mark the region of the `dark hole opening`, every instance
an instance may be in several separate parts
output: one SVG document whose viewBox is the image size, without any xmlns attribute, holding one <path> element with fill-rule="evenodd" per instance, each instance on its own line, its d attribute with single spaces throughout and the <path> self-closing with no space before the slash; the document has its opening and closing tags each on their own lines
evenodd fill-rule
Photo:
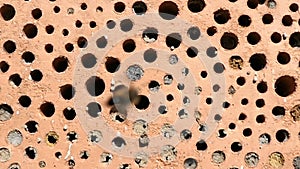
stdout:
<svg viewBox="0 0 300 169">
<path fill-rule="evenodd" d="M 256 101 L 256 105 L 258 108 L 262 108 L 265 104 L 265 103 L 264 99 L 257 99 Z"/>
<path fill-rule="evenodd" d="M 133 99 L 134 104 L 137 109 L 143 110 L 148 108 L 150 103 L 149 99 L 147 99 L 149 98 L 143 95 L 139 95 L 134 98 Z"/>
<path fill-rule="evenodd" d="M 60 87 L 60 93 L 65 100 L 69 100 L 73 98 L 75 94 L 75 89 L 71 84 L 67 84 Z"/>
<path fill-rule="evenodd" d="M 76 111 L 72 108 L 65 108 L 63 111 L 63 113 L 64 117 L 68 120 L 73 120 L 76 116 Z"/>
<path fill-rule="evenodd" d="M 256 118 L 256 122 L 259 123 L 264 123 L 265 121 L 265 116 L 261 114 L 262 115 L 258 115 Z"/>
<path fill-rule="evenodd" d="M 19 96 L 18 102 L 19 100 L 20 105 L 24 107 L 29 107 L 31 105 L 31 101 L 30 97 L 29 97 L 25 95 L 24 95 L 20 97 Z"/>
<path fill-rule="evenodd" d="M 226 49 L 231 50 L 237 47 L 238 43 L 238 38 L 235 34 L 231 33 L 225 32 L 221 38 L 220 43 L 221 41 L 221 46 Z"/>
<path fill-rule="evenodd" d="M 42 112 L 46 117 L 50 117 L 54 115 L 55 111 L 55 108 L 53 103 L 49 102 L 44 102 L 46 103 L 41 104 L 40 109 Z"/>
<path fill-rule="evenodd" d="M 19 74 L 14 74 L 9 77 L 9 81 L 13 82 L 15 84 L 13 85 L 19 86 L 21 84 L 22 80 L 22 79 Z"/>
<path fill-rule="evenodd" d="M 241 15 L 238 19 L 238 21 L 239 25 L 243 27 L 247 27 L 250 26 L 251 22 L 252 22 L 250 17 L 247 15 Z"/>
<path fill-rule="evenodd" d="M 276 32 L 274 32 L 271 36 L 271 41 L 274 43 L 279 43 L 280 42 L 282 38 L 280 33 Z"/>
<path fill-rule="evenodd" d="M 8 41 L 4 42 L 3 47 L 7 53 L 12 53 L 16 50 L 16 46 L 15 42 L 14 42 L 11 40 L 6 40 Z"/>
<path fill-rule="evenodd" d="M 36 70 L 31 71 L 30 74 L 32 80 L 37 82 L 41 80 L 42 80 L 43 76 L 42 72 L 41 71 L 36 69 Z"/>
<path fill-rule="evenodd" d="M 86 87 L 88 91 L 91 96 L 98 96 L 102 94 L 104 92 L 105 88 L 105 84 L 103 80 L 103 79 L 100 78 L 95 76 L 93 76 L 89 78 L 86 82 Z"/>
<path fill-rule="evenodd" d="M 243 86 L 246 82 L 246 79 L 243 77 L 238 77 L 236 81 L 239 86 Z"/>
<path fill-rule="evenodd" d="M 52 34 L 54 31 L 54 27 L 51 25 L 47 25 L 49 26 L 45 26 L 47 27 L 45 28 L 47 33 L 50 34 Z"/>
<path fill-rule="evenodd" d="M 37 27 L 33 24 L 26 24 L 23 29 L 23 31 L 25 34 L 27 38 L 31 39 L 37 36 L 38 31 Z"/>
<path fill-rule="evenodd" d="M 262 81 L 257 84 L 257 89 L 259 93 L 263 93 L 267 92 L 268 86 L 267 87 L 267 82 Z"/>
<path fill-rule="evenodd" d="M 242 120 L 241 121 L 246 119 L 247 117 L 247 115 L 243 113 L 241 113 L 238 118 L 238 120 Z"/>
<path fill-rule="evenodd" d="M 31 15 L 32 13 L 33 18 L 37 20 L 37 19 L 41 18 L 42 14 L 42 12 L 39 8 L 35 8 L 37 9 L 32 10 Z"/>
<path fill-rule="evenodd" d="M 259 2 L 258 0 L 249 0 L 247 1 L 247 5 L 250 9 L 254 9 L 258 6 Z"/>
<path fill-rule="evenodd" d="M 38 123 L 34 121 L 29 121 L 27 122 L 26 122 L 25 126 L 27 127 L 25 129 L 30 133 L 35 133 L 39 130 L 37 129 Z"/>
<path fill-rule="evenodd" d="M 71 52 L 74 50 L 74 45 L 70 43 L 67 43 L 65 46 L 66 51 Z"/>
<path fill-rule="evenodd" d="M 123 42 L 123 49 L 124 51 L 129 53 L 134 51 L 136 47 L 135 41 L 131 39 L 129 39 Z"/>
<path fill-rule="evenodd" d="M 293 12 L 297 12 L 299 8 L 298 4 L 294 3 L 292 3 L 289 7 L 289 9 Z"/>
<path fill-rule="evenodd" d="M 132 7 L 134 11 L 134 13 L 138 15 L 142 15 L 142 14 L 146 13 L 147 9 L 147 7 L 145 3 L 141 1 L 136 1 L 133 5 Z"/>
<path fill-rule="evenodd" d="M 284 107 L 280 106 L 275 106 L 272 110 L 272 114 L 277 117 L 281 117 L 285 115 L 285 111 L 286 111 Z"/>
<path fill-rule="evenodd" d="M 201 12 L 204 8 L 206 5 L 205 1 L 203 0 L 188 0 L 187 5 L 188 5 L 188 9 L 192 12 L 194 13 Z"/>
<path fill-rule="evenodd" d="M 53 45 L 51 44 L 46 44 L 45 47 L 45 51 L 48 53 L 52 53 L 53 51 Z"/>
<path fill-rule="evenodd" d="M 217 28 L 214 26 L 212 26 L 207 29 L 207 33 L 209 36 L 213 36 L 216 32 L 217 34 Z"/>
<path fill-rule="evenodd" d="M 31 147 L 27 147 L 25 150 L 27 156 L 31 159 L 35 159 L 36 157 L 36 152 L 35 148 Z"/>
<path fill-rule="evenodd" d="M 239 142 L 233 142 L 231 145 L 231 150 L 234 152 L 238 152 L 242 150 L 242 144 Z"/>
<path fill-rule="evenodd" d="M 263 14 L 262 20 L 264 24 L 271 24 L 273 21 L 274 20 L 272 15 L 270 14 L 265 14 L 264 16 Z"/>
<path fill-rule="evenodd" d="M 285 26 L 291 26 L 293 24 L 293 20 L 291 16 L 290 15 L 287 15 L 283 16 L 282 20 L 282 24 Z"/>
<path fill-rule="evenodd" d="M 22 54 L 22 59 L 27 63 L 32 63 L 35 59 L 35 57 L 33 53 L 29 51 L 27 51 Z"/>
<path fill-rule="evenodd" d="M 182 41 L 182 38 L 180 34 L 178 33 L 173 33 L 169 34 L 166 38 L 166 45 L 172 50 L 179 47 Z"/>
<path fill-rule="evenodd" d="M 279 52 L 277 56 L 277 60 L 279 63 L 284 65 L 289 63 L 291 58 L 290 59 L 290 55 L 288 53 L 284 52 Z"/>
<path fill-rule="evenodd" d="M 275 85 L 275 91 L 279 96 L 286 97 L 293 93 L 296 89 L 297 83 L 296 85 L 295 78 L 287 75 L 283 76 L 282 76 L 276 80 Z"/>
<path fill-rule="evenodd" d="M 198 49 L 194 47 L 189 47 L 186 52 L 189 57 L 192 58 L 196 57 L 198 54 Z"/>
<path fill-rule="evenodd" d="M 116 73 L 114 72 L 118 71 L 119 67 L 120 67 L 120 63 L 119 59 L 112 57 L 107 57 L 106 59 L 105 66 L 107 71 L 111 73 Z"/>
<path fill-rule="evenodd" d="M 69 62 L 67 58 L 68 57 L 62 56 L 61 56 L 56 58 L 55 58 L 52 63 L 52 65 L 56 72 L 61 73 L 59 72 L 63 72 L 67 69 Z"/>
<path fill-rule="evenodd" d="M 77 43 L 78 47 L 81 48 L 86 48 L 88 44 L 88 42 L 86 38 L 81 36 L 81 37 L 78 38 Z"/>
<path fill-rule="evenodd" d="M 179 10 L 177 4 L 171 1 L 166 1 L 162 3 L 161 3 L 159 7 L 159 14 L 163 19 L 168 20 L 174 19 L 179 13 Z"/>
<path fill-rule="evenodd" d="M 287 130 L 283 129 L 279 130 L 276 132 L 276 138 L 278 142 L 284 142 L 288 140 L 290 136 L 289 132 Z"/>
<path fill-rule="evenodd" d="M 13 16 L 14 18 L 16 12 L 13 6 L 8 4 L 4 4 L 0 9 L 1 16 L 2 16 L 5 21 L 7 21 L 13 19 Z"/>
<path fill-rule="evenodd" d="M 219 24 L 224 24 L 228 22 L 231 18 L 230 15 L 229 10 L 220 9 L 214 12 L 214 20 Z"/>
<path fill-rule="evenodd" d="M 122 2 L 118 2 L 114 4 L 114 10 L 119 13 L 123 12 L 125 9 L 125 4 Z"/>
<path fill-rule="evenodd" d="M 1 61 L 0 64 L 0 69 L 3 73 L 7 72 L 10 66 L 6 61 Z"/>
<path fill-rule="evenodd" d="M 203 140 L 201 140 L 197 142 L 196 145 L 197 150 L 199 150 L 203 151 L 207 149 L 208 148 L 207 143 Z"/>
<path fill-rule="evenodd" d="M 261 39 L 261 36 L 256 32 L 252 32 L 248 34 L 247 39 L 248 43 L 252 45 L 256 45 Z"/>
<path fill-rule="evenodd" d="M 260 53 L 257 53 L 255 54 L 250 57 L 249 63 L 250 61 L 250 66 L 251 66 L 253 70 L 258 71 L 262 70 L 266 65 L 267 64 L 266 57 L 265 55 Z"/>
<path fill-rule="evenodd" d="M 295 32 L 293 33 L 292 33 L 289 39 L 289 43 L 291 47 L 300 47 L 300 32 Z M 299 22 L 300 24 L 300 20 L 299 18 Z"/>
</svg>

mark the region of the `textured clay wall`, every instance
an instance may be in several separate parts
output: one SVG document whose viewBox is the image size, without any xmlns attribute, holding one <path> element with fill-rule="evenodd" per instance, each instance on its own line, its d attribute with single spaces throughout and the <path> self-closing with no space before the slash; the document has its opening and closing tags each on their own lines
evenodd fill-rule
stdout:
<svg viewBox="0 0 300 169">
<path fill-rule="evenodd" d="M 172 1 L 152 0 L 135 1 L 125 0 L 11 0 L 5 1 L 1 0 L 0 5 L 0 161 L 0 169 L 58 168 L 97 169 L 107 168 L 112 169 L 148 168 L 169 169 L 208 169 L 268 168 L 300 169 L 300 102 L 299 98 L 300 36 L 299 0 L 176 0 Z"/>
</svg>

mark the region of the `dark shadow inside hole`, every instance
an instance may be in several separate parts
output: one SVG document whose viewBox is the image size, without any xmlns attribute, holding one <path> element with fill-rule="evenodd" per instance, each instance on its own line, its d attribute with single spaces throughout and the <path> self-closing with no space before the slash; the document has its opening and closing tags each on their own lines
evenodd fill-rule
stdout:
<svg viewBox="0 0 300 169">
<path fill-rule="evenodd" d="M 88 93 L 92 96 L 98 96 L 102 94 L 104 92 L 105 88 L 105 82 L 100 78 L 96 76 L 93 76 L 89 78 L 86 82 L 86 85 L 85 83 Z"/>
<path fill-rule="evenodd" d="M 256 117 L 256 122 L 259 123 L 264 123 L 265 121 L 265 116 L 261 114 Z"/>
<path fill-rule="evenodd" d="M 196 13 L 201 12 L 204 8 L 206 5 L 204 0 L 188 0 L 187 4 L 188 6 L 188 8 L 191 12 Z"/>
<path fill-rule="evenodd" d="M 262 70 L 266 65 L 267 64 L 266 57 L 264 54 L 260 53 L 257 53 L 253 55 L 250 58 L 249 63 L 250 61 L 250 66 L 251 66 L 253 70 L 258 71 Z"/>
<path fill-rule="evenodd" d="M 300 47 L 300 32 L 295 32 L 293 33 L 292 33 L 289 39 L 289 43 L 291 47 Z M 300 24 L 300 20 L 299 18 L 299 22 Z"/>
<path fill-rule="evenodd" d="M 42 14 L 42 11 L 38 8 L 34 9 L 33 9 L 31 13 L 33 17 L 33 18 L 37 20 L 37 19 L 41 18 Z"/>
<path fill-rule="evenodd" d="M 7 72 L 10 66 L 6 61 L 1 61 L 0 64 L 0 69 L 2 72 L 3 73 Z"/>
<path fill-rule="evenodd" d="M 238 152 L 242 150 L 242 144 L 239 142 L 233 142 L 231 145 L 231 150 L 234 152 Z"/>
<path fill-rule="evenodd" d="M 291 16 L 290 15 L 287 15 L 283 16 L 282 20 L 282 24 L 285 26 L 291 26 L 293 24 L 293 20 Z"/>
<path fill-rule="evenodd" d="M 13 19 L 13 16 L 14 18 L 16 12 L 13 6 L 9 4 L 4 4 L 0 9 L 1 16 L 2 16 L 5 21 L 7 21 Z"/>
<path fill-rule="evenodd" d="M 29 23 L 30 24 L 26 24 L 23 28 L 23 31 L 25 34 L 27 38 L 31 39 L 37 36 L 38 31 L 37 27 L 33 24 Z"/>
<path fill-rule="evenodd" d="M 189 47 L 186 52 L 189 57 L 192 58 L 196 57 L 198 54 L 198 49 L 195 47 Z"/>
<path fill-rule="evenodd" d="M 152 42 L 156 41 L 158 37 L 158 30 L 154 28 L 146 28 L 148 29 L 144 30 L 142 36 L 145 41 L 149 43 Z"/>
<path fill-rule="evenodd" d="M 285 111 L 286 111 L 284 107 L 280 106 L 275 106 L 272 110 L 272 114 L 277 117 L 280 117 L 285 116 Z"/>
<path fill-rule="evenodd" d="M 31 101 L 30 97 L 29 97 L 25 95 L 24 95 L 20 97 L 19 96 L 18 102 L 19 100 L 20 105 L 24 107 L 29 107 L 31 105 Z"/>
<path fill-rule="evenodd" d="M 196 159 L 192 158 L 188 158 L 184 160 L 184 168 L 187 169 L 196 169 L 198 165 L 198 163 Z"/>
<path fill-rule="evenodd" d="M 59 56 L 61 57 L 58 57 L 53 60 L 52 65 L 56 72 L 61 73 L 59 72 L 64 72 L 67 68 L 69 63 L 68 58 L 64 56 Z"/>
<path fill-rule="evenodd" d="M 77 43 L 78 47 L 81 48 L 86 48 L 88 44 L 88 42 L 86 38 L 82 36 L 78 38 Z"/>
<path fill-rule="evenodd" d="M 259 93 L 263 93 L 267 92 L 268 89 L 267 82 L 263 81 L 259 82 L 257 85 L 257 89 Z"/>
<path fill-rule="evenodd" d="M 134 51 L 136 47 L 135 41 L 131 39 L 127 39 L 129 40 L 125 40 L 123 43 L 123 49 L 124 51 L 129 53 Z"/>
<path fill-rule="evenodd" d="M 271 24 L 273 21 L 273 16 L 270 14 L 265 14 L 264 16 L 263 14 L 262 20 L 264 24 Z"/>
<path fill-rule="evenodd" d="M 32 63 L 35 59 L 35 57 L 33 53 L 29 51 L 27 51 L 22 54 L 22 59 L 27 63 Z"/>
<path fill-rule="evenodd" d="M 67 43 L 65 46 L 66 51 L 71 52 L 74 50 L 74 45 L 71 43 Z"/>
<path fill-rule="evenodd" d="M 45 47 L 45 51 L 48 53 L 52 53 L 53 51 L 53 45 L 51 44 L 46 44 Z"/>
<path fill-rule="evenodd" d="M 238 19 L 239 25 L 243 27 L 247 27 L 250 26 L 251 22 L 252 22 L 250 17 L 247 15 L 241 15 Z"/>
<path fill-rule="evenodd" d="M 63 113 L 64 117 L 68 120 L 73 120 L 76 116 L 76 111 L 72 108 L 65 108 L 63 111 Z"/>
<path fill-rule="evenodd" d="M 179 13 L 179 10 L 177 4 L 171 1 L 164 1 L 164 2 L 160 4 L 159 9 L 159 14 L 163 19 L 167 20 L 171 20 L 175 18 Z"/>
<path fill-rule="evenodd" d="M 14 42 L 11 40 L 6 40 L 8 41 L 4 42 L 3 47 L 7 53 L 12 53 L 16 50 L 16 46 L 15 42 Z"/>
<path fill-rule="evenodd" d="M 22 79 L 19 74 L 14 74 L 10 76 L 9 79 L 10 82 L 13 82 L 14 85 L 19 86 L 21 84 L 22 80 Z"/>
<path fill-rule="evenodd" d="M 281 34 L 277 32 L 274 32 L 271 36 L 271 41 L 274 43 L 279 43 L 282 39 Z"/>
<path fill-rule="evenodd" d="M 213 36 L 216 32 L 217 34 L 217 28 L 214 26 L 212 26 L 207 29 L 207 33 L 209 36 Z"/>
<path fill-rule="evenodd" d="M 147 109 L 149 106 L 150 102 L 148 98 L 149 97 L 147 97 L 144 95 L 140 95 L 136 96 L 133 100 L 133 102 L 136 108 L 142 110 Z"/>
<path fill-rule="evenodd" d="M 67 132 L 67 137 L 70 142 L 72 142 L 76 141 L 78 137 L 76 132 L 72 131 L 68 133 Z"/>
<path fill-rule="evenodd" d="M 220 129 L 218 132 L 218 136 L 219 138 L 223 138 L 227 136 L 227 135 L 224 129 Z"/>
<path fill-rule="evenodd" d="M 242 120 L 241 121 L 246 119 L 247 117 L 247 115 L 243 113 L 241 113 L 238 118 L 238 120 Z"/>
<path fill-rule="evenodd" d="M 278 142 L 284 142 L 288 140 L 290 136 L 289 132 L 287 130 L 283 129 L 279 130 L 276 132 L 276 138 Z"/>
<path fill-rule="evenodd" d="M 292 3 L 289 7 L 289 9 L 293 12 L 297 12 L 299 9 L 299 7 L 297 3 Z"/>
<path fill-rule="evenodd" d="M 297 85 L 295 81 L 295 78 L 287 75 L 283 76 L 282 76 L 276 80 L 275 85 L 275 91 L 279 96 L 286 97 L 292 94 L 296 89 Z"/>
<path fill-rule="evenodd" d="M 248 43 L 252 45 L 256 45 L 261 39 L 261 36 L 256 32 L 252 32 L 248 34 L 247 39 Z"/>
<path fill-rule="evenodd" d="M 246 79 L 243 77 L 238 77 L 236 81 L 239 86 L 243 86 L 246 82 Z"/>
<path fill-rule="evenodd" d="M 178 33 L 173 33 L 169 34 L 166 38 L 166 45 L 172 50 L 179 47 L 182 41 L 182 38 L 180 34 Z"/>
<path fill-rule="evenodd" d="M 84 54 L 81 58 L 82 65 L 86 68 L 91 68 L 95 66 L 97 62 L 97 58 L 92 54 L 90 53 L 86 53 L 88 54 Z"/>
<path fill-rule="evenodd" d="M 56 144 L 57 142 L 57 138 L 55 136 L 49 135 L 47 137 L 48 142 L 52 144 Z"/>
<path fill-rule="evenodd" d="M 34 159 L 36 158 L 36 152 L 35 148 L 31 147 L 28 147 L 25 149 L 26 155 L 29 157 L 27 158 Z"/>
<path fill-rule="evenodd" d="M 37 82 L 41 80 L 42 80 L 43 76 L 42 72 L 41 71 L 36 69 L 37 70 L 34 70 L 30 72 L 30 77 L 31 75 L 32 80 Z"/>
<path fill-rule="evenodd" d="M 25 129 L 30 133 L 36 133 L 38 130 L 37 125 L 38 127 L 38 123 L 34 121 L 29 121 L 25 123 L 26 128 Z"/>
<path fill-rule="evenodd" d="M 55 108 L 53 103 L 49 102 L 43 102 L 45 103 L 41 104 L 40 109 L 42 112 L 46 117 L 50 117 L 54 115 L 55 112 Z"/>
<path fill-rule="evenodd" d="M 201 140 L 197 142 L 196 145 L 197 150 L 199 150 L 203 151 L 207 149 L 208 148 L 207 143 L 203 140 Z"/>
<path fill-rule="evenodd" d="M 218 10 L 213 13 L 214 15 L 214 20 L 219 24 L 224 24 L 228 22 L 231 18 L 229 10 L 221 9 Z"/>
<path fill-rule="evenodd" d="M 105 66 L 107 71 L 111 73 L 116 73 L 114 72 L 118 71 L 119 67 L 120 67 L 120 63 L 119 59 L 112 57 L 107 57 L 106 59 Z"/>
<path fill-rule="evenodd" d="M 138 14 L 136 15 L 141 15 L 145 13 L 146 13 L 147 9 L 147 7 L 145 3 L 141 1 L 136 1 L 133 5 L 132 7 L 134 11 L 134 13 Z"/>
<path fill-rule="evenodd" d="M 65 100 L 69 100 L 73 98 L 75 94 L 75 89 L 71 84 L 67 84 L 60 87 L 60 92 L 62 96 Z"/>
<path fill-rule="evenodd" d="M 258 0 L 249 0 L 247 1 L 247 5 L 250 9 L 254 9 L 258 6 L 259 2 Z"/>
<path fill-rule="evenodd" d="M 231 50 L 237 47 L 238 43 L 238 38 L 235 34 L 231 33 L 225 32 L 221 38 L 220 42 L 222 47 L 225 49 Z"/>
<path fill-rule="evenodd" d="M 47 25 L 49 26 L 45 26 L 47 27 L 45 28 L 47 33 L 50 34 L 52 34 L 54 31 L 54 27 L 51 25 Z"/>
<path fill-rule="evenodd" d="M 118 2 L 114 4 L 114 10 L 119 13 L 123 12 L 125 9 L 125 4 L 122 2 Z"/>
<path fill-rule="evenodd" d="M 288 53 L 284 52 L 279 52 L 277 56 L 277 60 L 279 63 L 284 65 L 289 63 L 291 58 L 290 59 L 290 55 Z"/>
</svg>

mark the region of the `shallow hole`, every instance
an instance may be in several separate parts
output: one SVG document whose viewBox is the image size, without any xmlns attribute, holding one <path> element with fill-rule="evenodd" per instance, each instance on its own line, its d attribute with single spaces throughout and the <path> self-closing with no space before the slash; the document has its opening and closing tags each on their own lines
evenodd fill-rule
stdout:
<svg viewBox="0 0 300 169">
<path fill-rule="evenodd" d="M 116 137 L 112 140 L 112 144 L 117 148 L 123 148 L 121 147 L 126 146 L 126 141 L 121 137 Z"/>
<path fill-rule="evenodd" d="M 259 161 L 259 155 L 257 153 L 253 152 L 250 152 L 245 155 L 244 160 L 247 166 L 250 167 L 256 167 L 258 165 Z"/>
<path fill-rule="evenodd" d="M 98 130 L 93 130 L 89 132 L 88 135 L 88 140 L 93 143 L 96 143 L 100 142 L 103 138 L 102 132 L 101 132 Z"/>
<path fill-rule="evenodd" d="M 225 161 L 226 157 L 224 152 L 219 150 L 217 151 L 216 151 L 212 153 L 212 157 L 210 158 L 212 158 L 212 162 L 218 164 L 220 164 Z"/>
<path fill-rule="evenodd" d="M 147 28 L 147 29 L 143 31 L 142 38 L 143 38 L 145 42 L 150 43 L 151 43 L 157 40 L 158 36 L 158 30 L 155 28 Z"/>
<path fill-rule="evenodd" d="M 193 40 L 195 40 L 199 38 L 201 34 L 201 33 L 198 27 L 194 26 L 194 27 L 189 28 L 187 32 L 188 36 Z"/>
<path fill-rule="evenodd" d="M 112 20 L 108 20 L 106 24 L 107 28 L 112 29 L 115 27 L 116 23 Z"/>
<path fill-rule="evenodd" d="M 159 14 L 163 19 L 167 20 L 171 20 L 175 18 L 179 13 L 179 10 L 177 4 L 171 1 L 164 1 L 164 2 L 160 4 L 159 9 Z"/>
<path fill-rule="evenodd" d="M 50 117 L 54 115 L 55 111 L 55 107 L 53 103 L 49 102 L 44 102 L 44 103 L 40 105 L 40 109 L 43 114 L 47 117 Z"/>
<path fill-rule="evenodd" d="M 286 97 L 290 95 L 296 91 L 297 83 L 296 85 L 295 78 L 287 75 L 284 76 L 282 76 L 277 79 L 275 83 L 275 91 L 278 95 L 282 97 Z"/>
<path fill-rule="evenodd" d="M 97 38 L 96 44 L 98 48 L 105 48 L 106 47 L 108 42 L 107 41 L 106 37 L 104 36 L 100 37 L 98 40 Z"/>
<path fill-rule="evenodd" d="M 260 135 L 259 138 L 259 143 L 262 144 L 269 144 L 271 140 L 271 136 L 269 134 L 265 133 L 264 133 Z"/>
</svg>

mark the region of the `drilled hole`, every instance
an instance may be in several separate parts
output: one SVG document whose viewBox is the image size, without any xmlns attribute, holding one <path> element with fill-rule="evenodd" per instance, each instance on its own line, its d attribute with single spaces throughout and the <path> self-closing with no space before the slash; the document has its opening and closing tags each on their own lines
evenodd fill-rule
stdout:
<svg viewBox="0 0 300 169">
<path fill-rule="evenodd" d="M 238 44 L 238 39 L 236 35 L 232 33 L 225 32 L 222 36 L 220 42 L 222 47 L 226 49 L 231 50 L 236 48 Z"/>
<path fill-rule="evenodd" d="M 129 40 L 125 40 L 123 43 L 123 49 L 124 51 L 129 53 L 134 51 L 136 47 L 135 41 L 131 39 L 127 39 Z"/>
<path fill-rule="evenodd" d="M 291 58 L 290 59 L 290 55 L 288 53 L 284 52 L 279 52 L 277 56 L 277 60 L 280 64 L 284 65 L 289 63 Z"/>
<path fill-rule="evenodd" d="M 210 36 L 212 36 L 217 33 L 217 28 L 214 26 L 212 26 L 207 29 L 207 34 Z"/>
<path fill-rule="evenodd" d="M 290 137 L 290 135 L 288 131 L 284 129 L 280 129 L 282 130 L 278 130 L 276 133 L 276 138 L 278 142 L 283 142 L 287 141 Z"/>
<path fill-rule="evenodd" d="M 196 145 L 197 150 L 201 151 L 205 151 L 208 147 L 207 143 L 203 140 L 201 140 L 197 142 Z"/>
<path fill-rule="evenodd" d="M 247 39 L 248 43 L 252 45 L 256 45 L 261 39 L 261 36 L 256 32 L 252 32 L 248 34 Z"/>
<path fill-rule="evenodd" d="M 86 38 L 82 36 L 78 38 L 77 43 L 78 47 L 81 48 L 86 48 L 88 44 L 88 42 Z"/>
<path fill-rule="evenodd" d="M 48 27 L 47 25 L 45 29 L 48 34 L 52 34 L 54 31 L 54 27 L 52 25 L 48 25 Z"/>
<path fill-rule="evenodd" d="M 31 159 L 35 159 L 37 155 L 37 150 L 33 147 L 30 146 L 26 148 L 25 151 L 27 157 Z"/>
<path fill-rule="evenodd" d="M 0 69 L 2 72 L 3 73 L 7 72 L 9 69 L 10 65 L 5 61 L 1 61 L 0 64 Z"/>
<path fill-rule="evenodd" d="M 272 15 L 270 14 L 264 14 L 262 18 L 263 23 L 266 24 L 271 24 L 273 21 L 274 20 Z"/>
<path fill-rule="evenodd" d="M 289 7 L 289 8 L 292 12 L 296 12 L 300 9 L 299 8 L 298 4 L 294 3 L 292 3 Z"/>
<path fill-rule="evenodd" d="M 266 57 L 264 54 L 260 53 L 257 53 L 253 55 L 250 58 L 249 63 L 250 61 L 250 66 L 251 66 L 253 70 L 258 71 L 262 70 L 266 65 L 267 64 Z"/>
<path fill-rule="evenodd" d="M 292 33 L 289 39 L 289 43 L 291 47 L 300 47 L 300 32 L 295 32 L 293 33 Z M 300 24 L 300 20 L 299 18 L 299 22 Z"/>
<path fill-rule="evenodd" d="M 174 49 L 179 47 L 182 41 L 182 38 L 180 34 L 178 33 L 173 33 L 169 34 L 166 38 L 166 44 L 171 50 L 175 50 Z"/>
<path fill-rule="evenodd" d="M 12 41 L 12 40 L 8 40 L 4 42 L 3 47 L 8 54 L 9 52 L 9 54 L 14 52 L 16 50 L 16 46 L 15 42 Z"/>
<path fill-rule="evenodd" d="M 149 98 L 143 95 L 139 95 L 134 98 L 133 99 L 134 104 L 137 109 L 143 110 L 148 108 L 150 103 L 149 99 L 147 99 Z"/>
<path fill-rule="evenodd" d="M 238 152 L 242 150 L 242 144 L 239 142 L 233 142 L 231 145 L 231 150 L 234 152 Z"/>
<path fill-rule="evenodd" d="M 0 8 L 0 12 L 2 17 L 5 21 L 8 21 L 14 18 L 16 12 L 13 6 L 9 4 L 5 4 Z"/>
<path fill-rule="evenodd" d="M 100 78 L 96 76 L 93 76 L 91 77 L 87 80 L 85 84 L 88 92 L 91 96 L 98 96 L 102 94 L 104 92 L 105 88 L 105 84 L 103 80 L 103 79 Z"/>
<path fill-rule="evenodd" d="M 125 4 L 122 2 L 118 2 L 114 4 L 114 10 L 119 13 L 122 13 L 125 9 Z"/>
<path fill-rule="evenodd" d="M 297 84 L 296 85 L 295 78 L 287 75 L 283 76 L 282 76 L 277 79 L 275 83 L 275 91 L 278 95 L 282 97 L 286 97 L 290 95 L 294 92 L 295 92 Z"/>
<path fill-rule="evenodd" d="M 33 134 L 37 132 L 38 130 L 38 123 L 34 121 L 29 121 L 25 123 L 25 130 L 30 133 Z"/>
<path fill-rule="evenodd" d="M 250 26 L 251 22 L 252 22 L 250 17 L 247 15 L 241 15 L 238 19 L 238 21 L 239 25 L 243 27 L 247 27 Z"/>
<path fill-rule="evenodd" d="M 71 84 L 67 84 L 60 87 L 60 93 L 62 97 L 66 100 L 69 100 L 73 98 L 75 94 L 75 89 Z"/>
<path fill-rule="evenodd" d="M 274 43 L 279 43 L 282 39 L 281 34 L 277 32 L 274 32 L 271 36 L 271 41 Z"/>
<path fill-rule="evenodd" d="M 188 0 L 187 4 L 188 6 L 188 8 L 191 12 L 196 13 L 201 12 L 204 8 L 206 5 L 206 4 L 204 0 Z"/>
<path fill-rule="evenodd" d="M 44 103 L 40 105 L 40 109 L 44 116 L 49 117 L 53 116 L 55 112 L 55 108 L 53 103 L 49 102 L 44 102 Z"/>
<path fill-rule="evenodd" d="M 31 39 L 37 36 L 38 32 L 38 31 L 37 27 L 33 24 L 26 24 L 23 28 L 23 32 L 24 32 L 27 38 Z"/>
<path fill-rule="evenodd" d="M 61 56 L 56 58 L 55 58 L 52 63 L 52 65 L 56 72 L 61 73 L 59 72 L 63 72 L 67 69 L 69 62 L 67 58 L 68 57 L 62 56 Z"/>
<path fill-rule="evenodd" d="M 34 9 L 33 9 L 31 13 L 33 18 L 37 20 L 42 17 L 42 11 L 38 8 Z"/>
<path fill-rule="evenodd" d="M 68 108 L 70 107 L 66 108 L 63 110 L 63 114 L 65 118 L 65 119 L 69 120 L 73 120 L 76 116 L 76 111 L 72 108 Z"/>
<path fill-rule="evenodd" d="M 31 105 L 31 101 L 30 97 L 26 95 L 21 95 L 23 96 L 19 97 L 18 102 L 19 100 L 20 105 L 24 107 L 29 107 Z"/>
<path fill-rule="evenodd" d="M 290 15 L 287 15 L 283 16 L 282 20 L 282 24 L 285 26 L 291 26 L 293 24 L 293 20 L 291 16 Z"/>
<path fill-rule="evenodd" d="M 120 63 L 119 59 L 112 57 L 107 57 L 106 59 L 105 66 L 107 71 L 111 73 L 116 73 L 114 72 L 118 71 L 119 67 L 120 67 Z"/>
<path fill-rule="evenodd" d="M 45 51 L 48 53 L 52 53 L 53 51 L 53 45 L 51 44 L 46 44 L 45 47 Z"/>
<path fill-rule="evenodd" d="M 266 93 L 268 89 L 267 82 L 263 81 L 259 82 L 257 85 L 257 89 L 259 93 Z"/>
<path fill-rule="evenodd" d="M 177 4 L 171 1 L 166 1 L 162 3 L 161 3 L 159 7 L 159 14 L 163 19 L 167 20 L 171 20 L 175 18 L 179 13 L 179 10 Z"/>
<path fill-rule="evenodd" d="M 254 9 L 257 8 L 257 7 L 259 3 L 259 1 L 257 0 L 249 0 L 247 1 L 247 5 L 250 9 Z"/>
<path fill-rule="evenodd" d="M 100 104 L 96 102 L 92 102 L 88 104 L 87 107 L 87 111 L 90 116 L 96 118 L 94 117 L 98 117 L 102 110 L 102 108 Z"/>
<path fill-rule="evenodd" d="M 221 9 L 220 9 L 214 12 L 214 19 L 216 22 L 216 23 L 220 24 L 224 24 L 228 22 L 231 18 L 230 15 L 229 10 Z"/>
<path fill-rule="evenodd" d="M 264 123 L 265 121 L 265 116 L 261 114 L 256 117 L 256 122 L 259 123 Z"/>
<path fill-rule="evenodd" d="M 136 1 L 133 5 L 132 7 L 135 14 L 140 15 L 145 14 L 147 10 L 147 7 L 145 3 L 141 1 Z"/>
<path fill-rule="evenodd" d="M 34 71 L 33 69 L 30 73 L 31 78 L 33 81 L 40 82 L 38 81 L 42 80 L 43 76 L 42 72 L 40 70 L 36 69 Z"/>
<path fill-rule="evenodd" d="M 273 106 L 272 113 L 275 117 L 281 117 L 285 116 L 285 108 L 281 106 L 275 106 L 274 108 Z"/>
<path fill-rule="evenodd" d="M 14 74 L 10 76 L 9 79 L 10 83 L 11 83 L 16 86 L 19 86 L 21 84 L 22 80 L 22 79 L 19 74 Z"/>
</svg>

